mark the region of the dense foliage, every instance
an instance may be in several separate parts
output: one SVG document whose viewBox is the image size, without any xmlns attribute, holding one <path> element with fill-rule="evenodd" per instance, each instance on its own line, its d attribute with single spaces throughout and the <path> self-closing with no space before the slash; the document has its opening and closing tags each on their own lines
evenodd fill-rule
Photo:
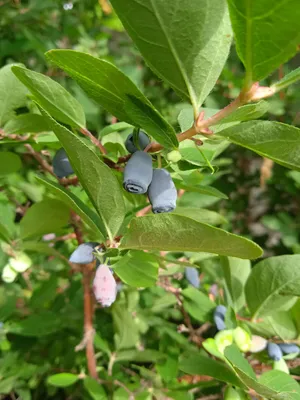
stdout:
<svg viewBox="0 0 300 400">
<path fill-rule="evenodd" d="M 300 399 L 299 339 L 300 331 L 300 245 L 299 240 L 300 132 L 297 48 L 300 41 L 298 0 L 276 2 L 269 0 L 111 0 L 62 2 L 53 0 L 0 2 L 0 273 L 0 399 L 176 399 Z"/>
</svg>

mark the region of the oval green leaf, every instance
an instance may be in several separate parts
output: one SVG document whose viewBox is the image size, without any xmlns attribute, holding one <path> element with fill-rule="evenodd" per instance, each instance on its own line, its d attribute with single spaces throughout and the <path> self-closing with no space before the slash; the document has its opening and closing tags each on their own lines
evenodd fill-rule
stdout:
<svg viewBox="0 0 300 400">
<path fill-rule="evenodd" d="M 44 132 L 50 130 L 44 117 L 38 114 L 33 114 L 29 113 L 27 114 L 20 115 L 8 121 L 8 123 L 4 126 L 3 130 L 4 130 L 6 134 L 14 134 L 35 133 Z"/>
<path fill-rule="evenodd" d="M 253 318 L 265 315 L 272 314 L 272 312 L 288 309 L 294 301 L 296 296 L 300 296 L 300 255 L 283 255 L 285 256 L 272 257 L 262 261 L 255 265 L 248 279 L 245 289 L 247 303 Z"/>
<path fill-rule="evenodd" d="M 158 214 L 133 219 L 127 232 L 123 238 L 120 247 L 124 249 L 134 249 L 153 250 L 205 252 L 223 255 L 229 255 L 240 258 L 247 259 L 254 259 L 262 256 L 262 249 L 252 241 L 236 235 L 227 232 L 221 229 L 205 224 L 199 222 L 185 216 L 173 214 Z"/>
<path fill-rule="evenodd" d="M 221 131 L 217 134 L 224 137 L 233 143 L 249 149 L 264 157 L 268 158 L 288 168 L 300 171 L 300 129 L 292 126 L 277 122 L 265 121 L 253 121 L 240 124 Z"/>
<path fill-rule="evenodd" d="M 78 376 L 70 373 L 60 373 L 48 377 L 47 379 L 47 383 L 54 386 L 59 387 L 67 387 L 72 385 L 79 380 Z"/>
<path fill-rule="evenodd" d="M 59 84 L 50 78 L 44 75 L 18 66 L 15 66 L 11 69 L 16 76 L 30 91 L 38 103 L 49 112 L 50 115 L 63 123 L 77 127 L 85 127 L 85 117 L 83 109 L 80 103 L 65 89 Z"/>
<path fill-rule="evenodd" d="M 22 165 L 21 159 L 20 158 L 18 154 L 11 152 L 6 152 L 2 151 L 4 152 L 0 152 L 0 176 L 8 175 L 8 174 L 16 172 L 21 169 Z"/>
</svg>

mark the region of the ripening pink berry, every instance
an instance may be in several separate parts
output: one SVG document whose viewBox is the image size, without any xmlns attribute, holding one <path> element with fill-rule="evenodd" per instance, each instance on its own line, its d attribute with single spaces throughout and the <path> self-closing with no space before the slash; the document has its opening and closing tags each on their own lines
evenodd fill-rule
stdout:
<svg viewBox="0 0 300 400">
<path fill-rule="evenodd" d="M 104 307 L 109 307 L 115 301 L 117 293 L 117 285 L 112 273 L 109 267 L 105 264 L 101 264 L 97 269 L 93 283 L 93 289 L 96 300 Z"/>
</svg>

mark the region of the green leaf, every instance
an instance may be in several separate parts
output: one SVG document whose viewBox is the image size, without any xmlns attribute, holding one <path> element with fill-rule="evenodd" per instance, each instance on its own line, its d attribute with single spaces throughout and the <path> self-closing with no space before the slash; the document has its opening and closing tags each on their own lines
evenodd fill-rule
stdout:
<svg viewBox="0 0 300 400">
<path fill-rule="evenodd" d="M 158 215 L 151 215 L 133 219 L 127 232 L 124 236 L 121 242 L 120 248 L 127 249 L 132 249 L 178 251 L 184 251 L 205 252 L 223 255 L 229 255 L 241 258 L 251 259 L 260 257 L 262 253 L 261 248 L 253 242 L 247 239 L 229 233 L 223 230 L 199 222 L 184 216 L 173 214 L 162 214 Z"/>
<path fill-rule="evenodd" d="M 115 334 L 114 338 L 115 338 L 116 349 L 119 350 L 127 349 L 135 347 L 139 340 L 139 336 L 138 327 L 133 318 L 133 314 L 127 310 L 125 306 L 119 303 L 114 303 L 112 310 L 112 314 L 113 320 L 115 327 Z"/>
<path fill-rule="evenodd" d="M 272 314 L 272 312 L 289 309 L 296 300 L 295 296 L 300 296 L 300 255 L 283 255 L 285 256 L 272 257 L 264 260 L 255 265 L 246 284 L 245 291 L 247 303 L 253 318 L 260 316 Z"/>
<path fill-rule="evenodd" d="M 111 0 L 112 4 L 127 31 L 139 49 L 151 69 L 181 95 L 191 101 L 195 113 L 213 88 L 222 70 L 227 58 L 231 42 L 231 29 L 225 0 L 212 0 L 208 3 L 204 0 L 191 0 L 185 3 L 179 0 L 166 1 L 150 0 L 143 0 L 139 1 L 133 0 Z"/>
<path fill-rule="evenodd" d="M 95 400 L 103 400 L 107 399 L 107 396 L 105 391 L 102 385 L 101 385 L 94 379 L 88 376 L 84 379 L 83 383 L 85 388 L 91 397 Z"/>
<path fill-rule="evenodd" d="M 180 359 L 179 365 L 179 369 L 184 372 L 193 375 L 203 375 L 213 377 L 213 378 L 239 387 L 244 387 L 240 381 L 233 371 L 228 368 L 225 364 L 214 360 L 205 356 L 198 354 L 192 353 L 188 353 L 183 355 Z"/>
<path fill-rule="evenodd" d="M 28 69 L 15 66 L 11 69 L 17 77 L 30 91 L 39 105 L 40 105 L 56 119 L 66 124 L 76 127 L 85 127 L 85 116 L 81 105 L 70 93 L 59 84 L 50 78 L 42 74 L 28 70 Z"/>
<path fill-rule="evenodd" d="M 176 207 L 175 214 L 186 216 L 203 223 L 213 225 L 220 225 L 227 222 L 227 220 L 220 214 L 211 210 L 196 208 Z"/>
<path fill-rule="evenodd" d="M 28 210 L 22 219 L 20 223 L 21 232 L 21 236 L 23 239 L 35 236 L 40 236 L 47 233 L 51 233 L 56 232 L 63 227 L 67 225 L 70 217 L 69 207 L 68 207 L 60 201 L 52 199 L 48 199 L 41 202 L 33 204 Z"/>
<path fill-rule="evenodd" d="M 59 331 L 63 329 L 61 317 L 56 313 L 49 311 L 45 311 L 38 314 L 34 314 L 25 319 L 21 320 L 17 322 L 11 322 L 7 327 L 8 332 L 23 336 L 30 337 L 40 337 L 48 335 Z"/>
<path fill-rule="evenodd" d="M 249 149 L 286 167 L 300 171 L 300 129 L 282 123 L 267 121 L 249 121 L 224 130 L 217 134 L 236 144 Z"/>
<path fill-rule="evenodd" d="M 224 129 L 233 123 L 238 122 L 244 122 L 255 119 L 259 118 L 265 114 L 269 110 L 270 106 L 268 102 L 262 100 L 257 103 L 252 104 L 248 104 L 240 107 L 234 111 L 229 115 L 221 120 L 218 124 L 214 125 L 214 131 L 218 132 L 222 129 Z"/>
<path fill-rule="evenodd" d="M 46 53 L 47 58 L 68 73 L 91 98 L 120 120 L 135 124 L 125 110 L 126 95 L 133 95 L 143 102 L 150 104 L 150 102 L 127 76 L 112 64 L 105 60 L 99 59 L 88 54 L 71 50 L 52 50 Z"/>
<path fill-rule="evenodd" d="M 56 198 L 72 209 L 76 214 L 80 216 L 85 223 L 95 232 L 99 235 L 99 241 L 105 241 L 104 237 L 101 231 L 101 222 L 98 215 L 90 208 L 85 204 L 75 195 L 69 190 L 67 190 L 54 182 L 42 177 L 36 176 L 37 180 L 45 186 L 48 191 L 54 194 Z"/>
<path fill-rule="evenodd" d="M 155 362 L 157 361 L 165 358 L 165 355 L 160 352 L 160 351 L 148 349 L 146 349 L 142 351 L 134 350 L 124 350 L 117 353 L 116 357 L 116 361 L 122 362 L 123 361 L 146 362 Z"/>
<path fill-rule="evenodd" d="M 68 155 L 68 157 L 77 176 L 96 209 L 101 219 L 101 223 L 102 227 L 101 232 L 106 237 L 106 231 L 111 241 L 117 233 L 123 221 L 125 213 L 125 207 L 122 194 L 122 190 L 117 179 L 109 167 L 101 161 L 94 151 L 85 144 L 81 139 L 66 128 L 57 123 L 42 109 L 42 114 L 48 117 L 50 126 L 62 144 Z"/>
<path fill-rule="evenodd" d="M 105 127 L 100 131 L 99 136 L 101 138 L 111 133 L 122 131 L 129 128 L 133 129 L 134 127 L 131 125 L 125 122 L 117 122 L 117 123 L 109 125 Z"/>
<path fill-rule="evenodd" d="M 21 107 L 26 105 L 26 100 L 28 91 L 16 78 L 12 72 L 11 68 L 13 65 L 17 66 L 22 64 L 9 64 L 0 69 L 0 100 L 1 98 L 0 107 L 0 126 L 3 127 L 6 122 L 14 116 L 14 110 Z"/>
<path fill-rule="evenodd" d="M 54 386 L 59 387 L 67 387 L 72 385 L 78 381 L 79 377 L 76 375 L 69 373 L 60 373 L 48 377 L 47 379 L 47 383 Z"/>
<path fill-rule="evenodd" d="M 204 322 L 211 320 L 212 314 L 216 306 L 216 304 L 209 299 L 208 296 L 193 287 L 188 287 L 181 292 L 184 298 L 184 302 L 183 302 L 185 310 L 194 318 L 199 321 Z"/>
<path fill-rule="evenodd" d="M 300 387 L 296 380 L 284 372 L 275 370 L 271 370 L 264 373 L 260 376 L 258 380 L 260 384 L 264 385 L 278 392 L 276 399 L 296 400 L 300 400 Z"/>
<path fill-rule="evenodd" d="M 144 130 L 150 135 L 154 137 L 159 143 L 168 148 L 176 148 L 179 144 L 175 132 L 173 128 L 161 115 L 153 106 L 146 103 L 142 101 L 138 98 L 131 95 L 127 95 L 127 101 L 125 104 L 125 109 L 127 113 L 134 122 L 135 125 L 138 126 Z"/>
<path fill-rule="evenodd" d="M 154 286 L 158 278 L 158 271 L 159 265 L 156 257 L 151 254 L 140 251 L 129 251 L 126 255 L 121 258 L 117 263 L 113 265 L 115 273 L 119 276 L 122 281 L 131 286 L 138 287 L 147 287 Z"/>
<path fill-rule="evenodd" d="M 2 240 L 8 243 L 10 242 L 10 234 L 8 230 L 7 231 L 7 227 L 0 222 L 0 240 Z"/>
<path fill-rule="evenodd" d="M 296 53 L 300 38 L 299 28 L 300 10 L 298 0 L 287 0 L 279 2 L 275 2 L 271 0 L 228 0 L 231 21 L 236 41 L 237 52 L 246 69 L 247 77 L 247 82 L 261 80 L 267 76 L 281 64 L 284 63 Z"/>
<path fill-rule="evenodd" d="M 0 177 L 12 173 L 16 172 L 21 169 L 22 165 L 21 159 L 20 158 L 18 154 L 10 152 L 0 152 Z"/>
<path fill-rule="evenodd" d="M 224 355 L 229 362 L 240 379 L 247 387 L 252 389 L 262 396 L 273 399 L 277 392 L 272 389 L 260 384 L 257 380 L 254 372 L 250 365 L 239 350 L 237 346 L 233 344 L 234 345 L 227 346 L 224 351 Z"/>
<path fill-rule="evenodd" d="M 232 306 L 236 313 L 245 305 L 244 287 L 251 271 L 251 264 L 249 260 L 244 260 L 232 257 L 221 257 L 221 263 L 224 275 L 226 285 L 227 303 Z"/>
<path fill-rule="evenodd" d="M 228 199 L 227 195 L 226 195 L 217 189 L 213 187 L 209 186 L 197 185 L 187 185 L 183 183 L 183 181 L 177 179 L 173 179 L 174 183 L 175 183 L 177 188 L 183 189 L 189 192 L 194 192 L 216 197 L 222 199 Z"/>
<path fill-rule="evenodd" d="M 22 114 L 12 119 L 7 122 L 3 129 L 6 134 L 16 134 L 35 133 L 49 131 L 49 128 L 46 119 L 42 116 L 38 114 Z"/>
<path fill-rule="evenodd" d="M 279 81 L 272 85 L 272 88 L 277 92 L 285 88 L 294 83 L 298 82 L 300 79 L 300 67 L 297 68 L 286 75 Z"/>
</svg>

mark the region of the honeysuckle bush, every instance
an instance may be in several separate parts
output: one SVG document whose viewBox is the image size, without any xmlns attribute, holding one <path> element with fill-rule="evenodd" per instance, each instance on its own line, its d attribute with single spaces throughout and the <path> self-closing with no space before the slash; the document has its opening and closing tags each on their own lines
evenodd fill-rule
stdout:
<svg viewBox="0 0 300 400">
<path fill-rule="evenodd" d="M 300 68 L 292 70 L 279 81 L 268 77 L 296 54 L 300 37 L 299 30 L 300 10 L 296 0 L 275 3 L 268 0 L 189 0 L 185 2 L 162 0 L 110 0 L 114 10 L 147 64 L 160 80 L 173 89 L 182 100 L 177 125 L 165 117 L 133 82 L 111 62 L 80 51 L 53 49 L 45 54 L 46 60 L 73 79 L 92 101 L 106 110 L 112 123 L 97 132 L 88 126 L 82 104 L 58 82 L 21 64 L 9 64 L 0 69 L 0 177 L 1 303 L 0 313 L 1 327 L 0 394 L 26 399 L 37 398 L 192 399 L 211 395 L 233 399 L 256 397 L 272 399 L 299 399 L 298 366 L 300 267 L 297 238 L 291 241 L 285 215 L 278 224 L 288 230 L 282 238 L 290 253 L 268 257 L 264 253 L 265 243 L 256 244 L 251 238 L 234 234 L 227 216 L 218 209 L 219 201 L 230 203 L 228 196 L 215 187 L 228 174 L 232 147 L 239 146 L 256 154 L 289 170 L 292 178 L 299 183 L 300 159 L 300 129 L 274 120 L 268 99 L 276 98 L 276 93 L 288 89 L 300 79 Z M 241 85 L 235 99 L 220 109 L 206 106 L 206 102 L 234 48 L 244 67 L 243 79 L 235 79 Z M 155 201 L 164 191 L 164 185 L 175 183 L 177 191 L 177 207 L 156 207 Z M 144 194 L 129 193 L 123 177 L 128 162 L 135 179 L 141 180 Z M 168 182 L 150 189 L 155 175 L 151 170 L 163 170 Z M 146 134 L 151 144 L 140 143 L 140 134 Z M 136 148 L 128 153 L 128 136 Z M 269 215 L 264 224 L 272 228 L 274 222 Z"/>
</svg>

